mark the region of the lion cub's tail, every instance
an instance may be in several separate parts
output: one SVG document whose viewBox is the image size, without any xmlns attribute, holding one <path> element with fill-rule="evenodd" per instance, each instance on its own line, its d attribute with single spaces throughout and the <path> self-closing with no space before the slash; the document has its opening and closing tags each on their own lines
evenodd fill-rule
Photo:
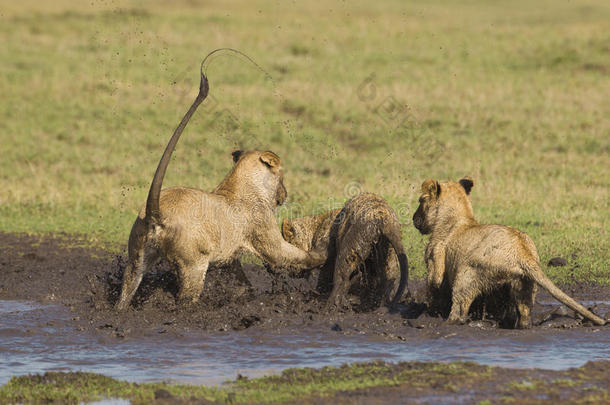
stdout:
<svg viewBox="0 0 610 405">
<path fill-rule="evenodd" d="M 209 91 L 209 84 L 207 78 L 201 70 L 201 78 L 199 92 L 195 100 L 187 112 L 178 125 L 169 141 L 158 165 L 150 187 L 146 204 L 145 219 L 146 225 L 161 224 L 161 216 L 159 202 L 163 179 L 172 154 L 179 139 L 184 129 L 197 108 L 207 96 Z"/>
<path fill-rule="evenodd" d="M 408 290 L 408 260 L 404 250 L 399 225 L 389 227 L 387 223 L 384 227 L 383 233 L 392 246 L 398 258 L 401 275 L 399 285 L 395 295 L 390 304 L 390 307 L 395 307 L 398 302 L 402 297 L 405 291 Z"/>
<path fill-rule="evenodd" d="M 526 266 L 527 272 L 539 285 L 545 289 L 556 299 L 564 304 L 571 309 L 577 312 L 597 325 L 601 326 L 605 325 L 606 321 L 600 317 L 594 314 L 565 293 L 554 284 L 544 273 L 538 264 L 534 266 L 530 265 Z"/>
</svg>

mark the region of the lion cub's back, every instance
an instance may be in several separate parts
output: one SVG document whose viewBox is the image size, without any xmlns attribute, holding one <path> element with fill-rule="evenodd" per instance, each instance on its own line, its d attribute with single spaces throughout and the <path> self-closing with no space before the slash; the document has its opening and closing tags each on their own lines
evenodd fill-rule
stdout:
<svg viewBox="0 0 610 405">
<path fill-rule="evenodd" d="M 395 212 L 390 206 L 386 200 L 376 194 L 370 193 L 363 193 L 354 197 L 346 202 L 342 214 L 353 223 L 366 224 L 373 224 L 379 226 L 380 222 L 390 223 L 399 226 L 399 221 Z"/>
<path fill-rule="evenodd" d="M 339 250 L 346 249 L 356 252 L 359 257 L 367 258 L 373 251 L 377 260 L 382 260 L 376 264 L 382 272 L 386 282 L 384 295 L 388 297 L 393 296 L 397 288 L 400 277 L 400 270 L 396 254 L 388 239 L 381 236 L 391 234 L 400 235 L 400 223 L 397 215 L 385 199 L 373 193 L 362 193 L 347 201 L 339 217 L 341 221 L 336 228 L 336 238 L 336 245 Z M 375 249 L 371 250 L 374 245 Z"/>
<path fill-rule="evenodd" d="M 208 224 L 214 223 L 213 218 L 217 219 L 230 216 L 231 211 L 222 196 L 206 192 L 200 189 L 189 187 L 171 187 L 161 191 L 159 203 L 163 225 L 167 227 L 194 228 L 200 228 Z M 139 218 L 144 218 L 146 205 L 144 205 L 139 214 Z"/>
<path fill-rule="evenodd" d="M 379 237 L 387 231 L 400 233 L 400 225 L 397 215 L 389 205 L 386 200 L 379 196 L 371 193 L 362 193 L 347 201 L 343 209 L 338 215 L 334 226 L 331 231 L 331 235 L 335 240 L 338 248 L 347 248 L 364 253 L 368 251 L 370 247 L 380 241 Z"/>
<path fill-rule="evenodd" d="M 535 265 L 539 260 L 537 250 L 531 238 L 523 232 L 510 226 L 490 224 L 477 225 L 466 230 L 455 242 L 450 245 L 451 250 L 459 251 L 469 265 L 481 268 L 518 268 L 524 261 Z"/>
</svg>

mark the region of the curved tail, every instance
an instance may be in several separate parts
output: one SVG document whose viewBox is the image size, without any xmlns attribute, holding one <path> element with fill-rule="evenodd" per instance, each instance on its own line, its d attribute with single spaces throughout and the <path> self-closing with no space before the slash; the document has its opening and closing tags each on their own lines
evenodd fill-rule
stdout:
<svg viewBox="0 0 610 405">
<path fill-rule="evenodd" d="M 384 232 L 384 236 L 388 239 L 394 250 L 398 258 L 401 275 L 399 285 L 395 295 L 390 304 L 390 308 L 394 308 L 403 295 L 406 289 L 408 291 L 408 260 L 403 247 L 400 231 L 396 228 L 386 229 L 390 227 L 385 227 Z"/>
<path fill-rule="evenodd" d="M 590 320 L 597 325 L 601 326 L 605 325 L 606 321 L 600 317 L 594 314 L 558 288 L 542 271 L 539 266 L 532 268 L 532 266 L 528 266 L 528 272 L 533 279 L 541 286 L 549 292 L 553 297 L 584 317 Z"/>
<path fill-rule="evenodd" d="M 153 224 L 159 224 L 161 220 L 159 201 L 162 184 L 171 156 L 180 137 L 185 127 L 196 110 L 203 100 L 207 97 L 209 90 L 208 78 L 204 74 L 202 68 L 201 75 L 201 80 L 199 88 L 199 92 L 195 100 L 176 128 L 164 152 L 158 165 L 150 187 L 147 199 L 145 220 L 148 225 Z"/>
</svg>

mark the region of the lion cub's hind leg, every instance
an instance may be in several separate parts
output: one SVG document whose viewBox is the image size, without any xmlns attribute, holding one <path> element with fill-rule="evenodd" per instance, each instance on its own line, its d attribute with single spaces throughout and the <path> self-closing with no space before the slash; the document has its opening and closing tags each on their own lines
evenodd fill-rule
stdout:
<svg viewBox="0 0 610 405">
<path fill-rule="evenodd" d="M 466 321 L 470 307 L 475 298 L 482 293 L 479 283 L 476 282 L 477 278 L 476 270 L 469 266 L 461 266 L 457 271 L 452 293 L 452 304 L 450 313 L 447 322 L 460 324 Z"/>
<path fill-rule="evenodd" d="M 333 275 L 333 285 L 327 304 L 327 309 L 340 308 L 343 306 L 347 293 L 351 285 L 350 277 L 354 272 L 358 271 L 363 262 L 352 248 L 342 247 L 338 253 L 335 263 Z"/>
<path fill-rule="evenodd" d="M 520 329 L 526 329 L 531 327 L 531 311 L 533 307 L 537 290 L 537 284 L 532 280 L 521 278 L 511 283 L 511 292 L 517 308 L 518 315 L 518 319 L 516 327 Z"/>
<path fill-rule="evenodd" d="M 143 278 L 143 276 L 158 260 L 159 255 L 156 249 L 145 246 L 141 246 L 138 250 L 131 252 L 128 265 L 124 270 L 121 294 L 117 306 L 117 310 L 124 310 L 130 304 Z"/>
<path fill-rule="evenodd" d="M 144 255 L 142 251 L 134 261 L 134 259 L 130 259 L 128 264 L 123 272 L 122 286 L 119 300 L 116 306 L 117 310 L 123 310 L 127 308 L 133 297 L 143 277 L 145 270 L 144 259 Z"/>
<path fill-rule="evenodd" d="M 337 309 L 343 306 L 345 296 L 349 288 L 349 279 L 350 275 L 357 267 L 358 262 L 344 253 L 346 252 L 340 252 L 335 261 L 335 265 L 332 276 L 332 287 L 326 306 L 328 310 Z"/>
<path fill-rule="evenodd" d="M 206 256 L 197 260 L 186 262 L 179 262 L 178 267 L 179 285 L 178 298 L 179 302 L 188 303 L 194 303 L 198 301 L 204 285 L 205 279 L 209 265 L 209 260 Z"/>
</svg>

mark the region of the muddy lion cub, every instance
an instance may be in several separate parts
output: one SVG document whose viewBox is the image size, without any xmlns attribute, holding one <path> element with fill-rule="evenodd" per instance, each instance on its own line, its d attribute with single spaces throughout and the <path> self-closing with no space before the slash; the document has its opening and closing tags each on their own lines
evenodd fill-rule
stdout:
<svg viewBox="0 0 610 405">
<path fill-rule="evenodd" d="M 312 268 L 321 264 L 326 260 L 321 253 L 304 251 L 285 241 L 277 227 L 274 209 L 285 201 L 287 194 L 283 181 L 283 170 L 279 156 L 270 151 L 233 151 L 233 168 L 212 193 L 189 187 L 177 187 L 161 190 L 163 178 L 179 136 L 197 107 L 208 94 L 208 79 L 202 74 L 199 95 L 175 131 L 162 157 L 152 182 L 147 201 L 133 224 L 128 243 L 129 262 L 123 274 L 122 289 L 117 309 L 125 309 L 131 301 L 146 271 L 160 258 L 165 258 L 176 266 L 179 280 L 178 300 L 196 302 L 202 290 L 209 264 L 229 263 L 245 251 L 251 252 L 272 265 Z"/>
<path fill-rule="evenodd" d="M 353 274 L 365 266 L 365 260 L 373 260 L 375 284 L 378 284 L 381 296 L 378 301 L 384 301 L 393 306 L 400 300 L 407 287 L 408 279 L 408 261 L 402 244 L 399 220 L 395 212 L 382 197 L 369 193 L 363 193 L 349 200 L 342 209 L 338 209 L 314 216 L 292 219 L 284 219 L 282 226 L 282 234 L 287 241 L 304 250 L 311 250 L 314 246 L 326 248 L 328 258 L 334 266 L 333 275 L 333 287 L 328 301 L 330 306 L 340 307 L 351 285 L 350 278 Z M 373 276 L 370 274 L 360 274 L 361 278 Z M 390 296 L 394 290 L 394 296 L 390 304 Z M 400 266 L 400 274 L 398 270 L 397 259 Z"/>
<path fill-rule="evenodd" d="M 456 182 L 440 183 L 436 180 L 428 179 L 422 185 L 422 194 L 419 200 L 420 204 L 413 217 L 414 226 L 423 234 L 430 234 L 430 239 L 426 249 L 425 256 L 428 272 L 428 289 L 431 296 L 437 293 L 445 276 L 452 293 L 451 309 L 448 320 L 452 322 L 463 322 L 474 299 L 481 294 L 489 292 L 505 284 L 510 285 L 510 293 L 516 307 L 519 319 L 517 324 L 518 328 L 528 328 L 531 324 L 530 315 L 534 302 L 538 284 L 544 288 L 555 298 L 570 308 L 598 325 L 604 325 L 605 321 L 582 306 L 554 285 L 542 271 L 537 251 L 533 241 L 524 233 L 514 228 L 500 225 L 480 225 L 474 218 L 473 210 L 468 196 L 473 186 L 473 182 L 469 177 Z"/>
</svg>

